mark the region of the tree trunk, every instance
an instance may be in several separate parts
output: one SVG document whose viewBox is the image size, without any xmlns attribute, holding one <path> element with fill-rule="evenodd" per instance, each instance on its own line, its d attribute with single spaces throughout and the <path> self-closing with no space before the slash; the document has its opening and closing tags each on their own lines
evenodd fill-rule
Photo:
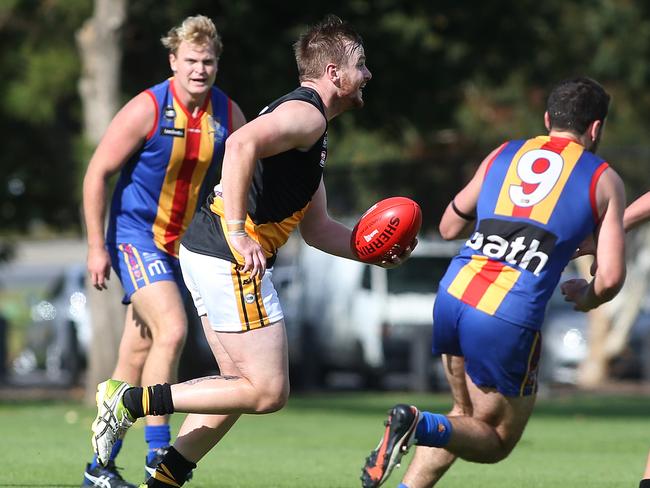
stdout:
<svg viewBox="0 0 650 488">
<path fill-rule="evenodd" d="M 126 18 L 126 0 L 95 0 L 93 16 L 87 20 L 77 33 L 76 38 L 82 64 L 82 73 L 79 84 L 79 90 L 82 101 L 83 111 L 84 134 L 87 141 L 96 146 L 119 107 L 120 99 L 119 89 L 122 52 L 121 47 L 121 28 Z M 113 278 L 109 283 L 108 290 L 99 291 L 88 285 L 87 290 L 93 332 L 89 354 L 85 400 L 89 403 L 94 403 L 96 385 L 110 376 L 116 363 L 119 344 L 124 324 L 125 308 L 121 303 L 123 291 L 118 279 L 113 274 Z"/>
<path fill-rule="evenodd" d="M 609 379 L 608 365 L 610 361 L 620 355 L 627 345 L 630 332 L 636 321 L 647 292 L 647 285 L 650 274 L 650 226 L 646 226 L 631 233 L 627 239 L 627 273 L 626 284 L 616 298 L 592 311 L 588 315 L 589 324 L 588 335 L 588 356 L 580 366 L 578 373 L 578 386 L 585 388 L 593 388 L 598 386 Z M 580 272 L 587 277 L 590 263 L 589 259 L 580 259 L 576 261 Z"/>
<path fill-rule="evenodd" d="M 587 336 L 588 352 L 587 356 L 579 367 L 577 377 L 577 383 L 579 387 L 588 389 L 596 387 L 602 384 L 608 377 L 608 360 L 606 352 L 606 343 L 611 324 L 611 321 L 603 306 L 588 312 L 588 332 Z"/>
<path fill-rule="evenodd" d="M 79 87 L 83 108 L 84 130 L 87 140 L 97 145 L 120 104 L 120 76 L 122 55 L 121 36 L 121 29 L 126 17 L 126 0 L 94 0 L 94 15 L 87 20 L 77 33 L 77 41 L 82 62 L 82 73 L 80 78 Z"/>
</svg>

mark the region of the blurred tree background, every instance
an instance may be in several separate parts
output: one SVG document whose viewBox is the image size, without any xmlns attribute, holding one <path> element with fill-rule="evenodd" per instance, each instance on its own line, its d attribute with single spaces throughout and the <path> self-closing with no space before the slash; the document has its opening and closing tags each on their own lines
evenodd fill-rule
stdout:
<svg viewBox="0 0 650 488">
<path fill-rule="evenodd" d="M 124 102 L 142 90 L 169 76 L 166 51 L 159 43 L 160 36 L 186 16 L 200 13 L 213 17 L 225 43 L 217 83 L 240 104 L 249 120 L 268 102 L 296 87 L 297 77 L 291 44 L 305 26 L 319 20 L 327 13 L 334 13 L 353 23 L 363 35 L 372 79 L 365 90 L 365 109 L 339 117 L 330 128 L 331 151 L 327 169 L 328 193 L 334 213 L 357 215 L 377 198 L 399 194 L 415 197 L 423 206 L 425 223 L 431 229 L 450 198 L 466 180 L 484 155 L 505 139 L 531 136 L 543 132 L 542 116 L 549 88 L 558 80 L 578 74 L 590 75 L 604 84 L 614 98 L 601 153 L 624 175 L 631 198 L 650 186 L 650 172 L 645 170 L 650 146 L 646 141 L 650 124 L 650 4 L 637 0 L 589 0 L 559 1 L 507 0 L 477 4 L 466 0 L 330 0 L 267 2 L 248 0 L 188 0 L 180 1 L 130 0 L 122 33 L 123 52 L 121 90 Z M 80 210 L 81 180 L 92 146 L 83 140 L 79 91 L 80 61 L 74 35 L 93 11 L 92 0 L 1 0 L 0 5 L 0 113 L 3 146 L 0 157 L 0 216 L 3 235 L 81 233 Z"/>
</svg>

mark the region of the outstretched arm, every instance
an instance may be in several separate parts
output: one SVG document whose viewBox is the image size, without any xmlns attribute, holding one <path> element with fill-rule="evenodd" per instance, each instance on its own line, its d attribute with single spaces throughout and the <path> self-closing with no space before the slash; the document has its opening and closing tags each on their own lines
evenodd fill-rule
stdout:
<svg viewBox="0 0 650 488">
<path fill-rule="evenodd" d="M 304 217 L 300 224 L 300 231 L 303 238 L 307 244 L 330 254 L 350 259 L 356 259 L 350 247 L 351 230 L 339 222 L 331 218 L 327 211 L 327 202 L 325 185 L 322 178 L 319 187 L 312 200 Z"/>
<path fill-rule="evenodd" d="M 325 186 L 321 178 L 321 182 L 300 225 L 300 233 L 307 244 L 330 254 L 358 261 L 352 250 L 350 244 L 352 231 L 341 223 L 331 218 L 327 210 L 327 202 Z M 378 265 L 382 267 L 389 268 L 398 266 L 408 259 L 417 244 L 417 239 L 412 245 L 403 250 L 396 250 L 394 254 L 385 257 Z"/>
<path fill-rule="evenodd" d="M 625 209 L 624 218 L 624 227 L 626 232 L 650 220 L 650 192 L 647 192 L 633 202 Z"/>
</svg>

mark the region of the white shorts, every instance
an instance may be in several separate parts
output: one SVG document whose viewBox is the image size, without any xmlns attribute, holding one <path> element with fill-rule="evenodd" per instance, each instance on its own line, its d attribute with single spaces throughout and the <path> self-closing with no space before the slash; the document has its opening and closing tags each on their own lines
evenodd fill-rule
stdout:
<svg viewBox="0 0 650 488">
<path fill-rule="evenodd" d="M 276 291 L 271 280 L 272 270 L 267 269 L 263 277 L 252 280 L 237 268 L 237 265 L 226 260 L 193 252 L 180 245 L 179 256 L 183 276 L 186 286 L 191 294 L 199 316 L 207 315 L 209 321 L 213 330 L 221 332 L 241 332 L 263 327 L 283 319 L 283 314 Z"/>
</svg>

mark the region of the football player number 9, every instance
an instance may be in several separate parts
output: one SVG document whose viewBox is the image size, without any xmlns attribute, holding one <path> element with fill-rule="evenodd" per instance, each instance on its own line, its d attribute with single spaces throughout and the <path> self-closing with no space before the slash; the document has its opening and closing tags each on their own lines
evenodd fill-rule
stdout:
<svg viewBox="0 0 650 488">
<path fill-rule="evenodd" d="M 554 152 L 543 149 L 535 149 L 524 154 L 517 163 L 517 174 L 521 181 L 521 185 L 511 185 L 509 189 L 509 194 L 510 198 L 515 205 L 521 207 L 529 207 L 537 204 L 543 200 L 551 191 L 561 176 L 564 161 L 560 155 Z"/>
</svg>

